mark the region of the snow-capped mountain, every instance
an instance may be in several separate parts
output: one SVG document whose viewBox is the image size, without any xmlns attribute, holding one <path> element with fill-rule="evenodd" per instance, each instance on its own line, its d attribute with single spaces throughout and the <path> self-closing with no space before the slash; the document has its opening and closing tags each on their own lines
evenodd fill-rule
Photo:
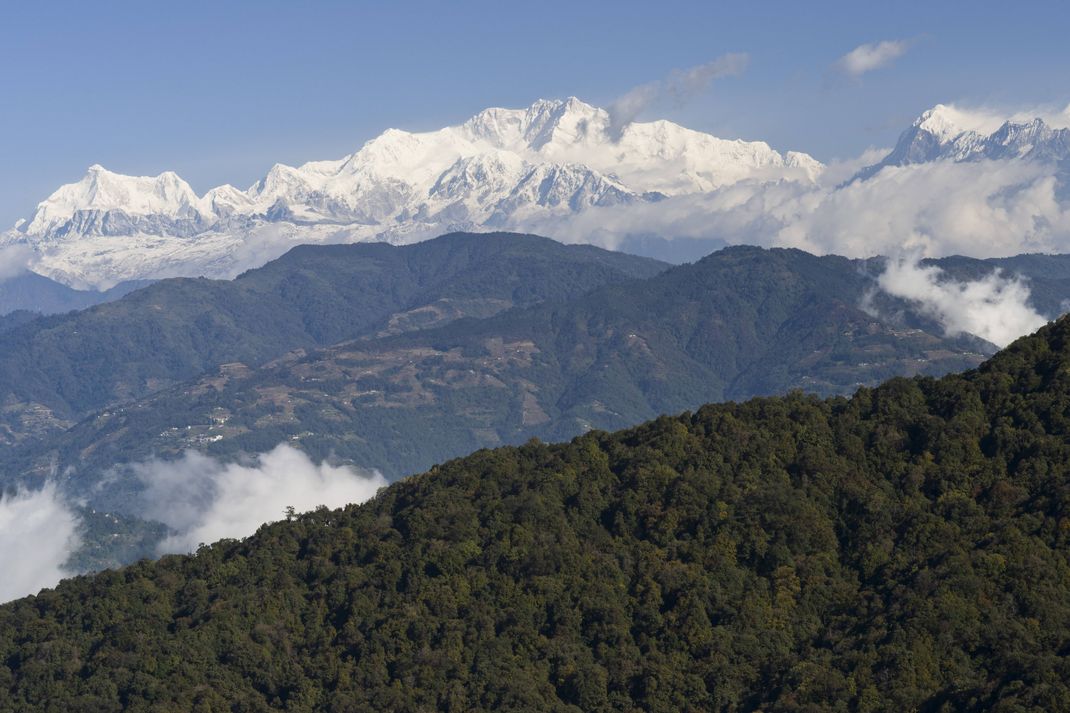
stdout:
<svg viewBox="0 0 1070 713">
<path fill-rule="evenodd" d="M 945 160 L 961 162 L 965 161 L 1019 159 L 1049 161 L 1060 161 L 1070 158 L 1070 128 L 1052 128 L 1040 117 L 1024 120 L 1007 120 L 990 132 L 979 126 L 972 126 L 975 122 L 967 113 L 950 106 L 939 104 L 921 114 L 900 136 L 894 149 L 881 161 L 860 171 L 856 178 L 867 179 L 887 166 L 901 166 Z"/>
<path fill-rule="evenodd" d="M 377 240 L 408 243 L 455 229 L 523 229 L 530 221 L 579 214 L 590 208 L 656 202 L 668 197 L 706 192 L 742 181 L 816 181 L 824 166 L 805 153 L 779 153 L 763 142 L 721 139 L 665 121 L 628 124 L 618 136 L 611 132 L 608 112 L 572 99 L 537 102 L 526 109 L 487 109 L 460 125 L 420 134 L 390 129 L 342 160 L 310 162 L 298 167 L 277 164 L 245 192 L 225 184 L 199 197 L 185 181 L 170 171 L 155 177 L 127 177 L 94 165 L 80 181 L 62 187 L 38 205 L 34 214 L 0 238 L 0 243 L 23 243 L 37 252 L 35 269 L 72 285 L 105 287 L 122 280 L 180 275 L 226 276 L 272 258 L 296 243 Z"/>
<path fill-rule="evenodd" d="M 33 216 L 23 228 L 25 234 L 47 240 L 57 240 L 69 235 L 118 235 L 140 232 L 159 234 L 190 235 L 205 229 L 216 221 L 210 196 L 198 197 L 189 185 L 174 172 L 166 172 L 155 177 L 138 177 L 124 176 L 110 172 L 99 165 L 93 165 L 79 182 L 63 186 L 39 205 Z"/>
</svg>

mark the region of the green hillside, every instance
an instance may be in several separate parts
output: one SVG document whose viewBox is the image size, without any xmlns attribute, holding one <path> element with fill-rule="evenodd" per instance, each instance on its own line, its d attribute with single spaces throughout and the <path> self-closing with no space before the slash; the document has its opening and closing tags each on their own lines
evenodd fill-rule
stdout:
<svg viewBox="0 0 1070 713">
<path fill-rule="evenodd" d="M 7 445 L 61 431 L 93 411 L 141 397 L 231 361 L 256 366 L 294 349 L 321 346 L 380 332 L 395 333 L 467 316 L 486 316 L 515 305 L 530 305 L 546 299 L 566 299 L 605 284 L 654 275 L 666 267 L 663 263 L 584 246 L 566 246 L 545 238 L 510 234 L 475 235 L 459 233 L 403 248 L 382 244 L 300 246 L 270 264 L 229 281 L 198 279 L 166 279 L 118 300 L 83 311 L 39 319 L 5 331 L 0 349 L 0 445 Z"/>
<path fill-rule="evenodd" d="M 1064 319 L 1009 347 L 975 371 L 943 378 L 894 379 L 878 388 L 824 401 L 802 394 L 709 406 L 614 434 L 592 432 L 563 445 L 530 444 L 480 452 L 395 484 L 363 506 L 315 512 L 265 527 L 249 540 L 220 542 L 197 553 L 65 582 L 52 591 L 0 607 L 0 711 L 224 710 L 559 711 L 1052 711 L 1070 708 L 1070 321 Z"/>
<path fill-rule="evenodd" d="M 123 465 L 155 457 L 177 457 L 191 447 L 228 459 L 290 443 L 321 459 L 333 456 L 379 470 L 393 480 L 479 448 L 521 443 L 532 437 L 563 441 L 593 428 L 611 430 L 716 401 L 782 393 L 797 387 L 820 395 L 843 395 L 898 375 L 940 375 L 978 365 L 992 346 L 970 338 L 946 338 L 939 327 L 914 328 L 863 311 L 858 305 L 873 283 L 852 261 L 838 257 L 818 257 L 799 251 L 740 247 L 723 250 L 694 264 L 677 267 L 645 280 L 606 286 L 569 300 L 510 309 L 488 318 L 457 320 L 440 327 L 348 342 L 322 350 L 301 352 L 254 369 L 234 364 L 150 397 L 98 413 L 52 439 L 0 454 L 0 472 L 37 479 L 57 470 L 68 474 L 69 485 L 100 508 L 128 512 L 136 479 L 120 477 Z M 94 488 L 102 476 L 110 479 L 107 489 Z"/>
</svg>

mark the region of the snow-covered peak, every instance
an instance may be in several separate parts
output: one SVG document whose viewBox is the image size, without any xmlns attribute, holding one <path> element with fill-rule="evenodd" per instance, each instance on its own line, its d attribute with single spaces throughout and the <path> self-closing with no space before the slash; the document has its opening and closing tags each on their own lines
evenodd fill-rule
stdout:
<svg viewBox="0 0 1070 713">
<path fill-rule="evenodd" d="M 1009 117 L 990 111 L 961 109 L 952 105 L 938 104 L 920 115 L 900 137 L 895 148 L 881 161 L 860 171 L 855 178 L 866 179 L 887 166 L 900 166 L 937 161 L 972 161 L 984 159 L 999 160 L 1015 158 L 1043 161 L 1060 161 L 1070 157 L 1070 128 L 1052 128 L 1042 117 L 1020 113 Z M 1055 114 L 1057 122 L 1062 114 Z"/>
<path fill-rule="evenodd" d="M 399 215 L 424 214 L 426 207 L 406 205 L 440 193 L 443 185 L 457 186 L 457 167 L 474 159 L 493 186 L 501 177 L 491 177 L 487 165 L 515 166 L 518 161 L 533 165 L 577 165 L 618 181 L 637 194 L 656 193 L 670 195 L 699 192 L 748 178 L 777 178 L 776 172 L 788 171 L 793 179 L 813 180 L 823 166 L 805 154 L 781 155 L 763 142 L 724 140 L 665 121 L 629 124 L 618 138 L 611 135 L 609 112 L 572 97 L 561 100 L 540 100 L 522 109 L 491 108 L 481 111 L 463 124 L 425 133 L 388 129 L 342 160 L 309 163 L 296 168 L 276 165 L 249 193 L 259 212 L 274 210 L 281 201 L 308 220 L 317 214 L 334 221 L 354 218 L 380 220 L 396 210 Z M 494 158 L 489 164 L 480 157 Z"/>
<path fill-rule="evenodd" d="M 789 151 L 784 154 L 785 167 L 802 169 L 811 180 L 815 180 L 825 167 L 822 163 L 808 154 L 801 152 L 793 151 Z"/>
<path fill-rule="evenodd" d="M 459 127 L 459 131 L 473 142 L 485 142 L 497 148 L 520 152 L 537 151 L 551 142 L 574 143 L 578 141 L 591 140 L 597 142 L 605 140 L 604 132 L 608 122 L 608 113 L 573 97 L 563 100 L 549 100 L 541 99 L 524 109 L 491 108 L 480 112 Z"/>
<path fill-rule="evenodd" d="M 102 212 L 117 211 L 129 216 L 164 216 L 170 218 L 185 218 L 203 215 L 203 209 L 201 201 L 191 187 L 173 171 L 166 171 L 154 177 L 128 176 L 109 171 L 99 164 L 93 164 L 80 181 L 62 186 L 38 205 L 32 218 L 24 227 L 26 233 L 44 233 L 69 220 L 79 213 L 89 211 Z"/>
<path fill-rule="evenodd" d="M 744 179 L 788 177 L 813 181 L 822 164 L 803 153 L 780 154 L 761 141 L 725 140 L 666 121 L 628 124 L 618 137 L 611 132 L 609 113 L 573 97 L 559 100 L 539 100 L 521 109 L 492 108 L 481 111 L 463 124 L 425 133 L 390 129 L 365 143 L 358 151 L 341 159 L 309 162 L 297 167 L 276 164 L 246 192 L 222 185 L 199 198 L 179 176 L 169 171 L 154 177 L 123 176 L 94 164 L 81 181 L 63 186 L 39 206 L 31 220 L 22 229 L 26 235 L 77 236 L 87 229 L 115 234 L 136 223 L 139 229 L 170 232 L 174 220 L 195 221 L 181 228 L 184 235 L 227 218 L 244 215 L 253 219 L 375 223 L 427 212 L 425 203 L 433 193 L 441 199 L 443 186 L 469 185 L 474 175 L 486 176 L 487 186 L 470 188 L 484 196 L 489 185 L 512 191 L 501 182 L 520 179 L 518 166 L 570 166 L 569 175 L 579 168 L 599 175 L 591 185 L 608 186 L 638 195 L 651 194 L 676 195 L 706 191 Z"/>
<path fill-rule="evenodd" d="M 941 143 L 948 142 L 969 131 L 976 131 L 978 124 L 976 117 L 957 109 L 953 106 L 941 104 L 937 104 L 932 108 L 924 111 L 912 125 L 932 135 Z"/>
<path fill-rule="evenodd" d="M 208 191 L 201 202 L 212 214 L 219 216 L 225 216 L 248 208 L 252 203 L 248 193 L 228 184 L 224 184 Z"/>
<path fill-rule="evenodd" d="M 232 262 L 215 253 L 222 248 L 269 259 L 294 241 L 417 240 L 455 229 L 527 229 L 541 220 L 577 215 L 593 209 L 710 191 L 740 181 L 814 181 L 823 167 L 809 155 L 792 152 L 781 154 L 764 142 L 720 138 L 666 121 L 636 122 L 612 130 L 609 112 L 571 97 L 537 101 L 525 108 L 487 108 L 461 124 L 424 132 L 388 129 L 341 159 L 313 161 L 295 167 L 277 163 L 246 191 L 220 185 L 199 198 L 186 182 L 170 171 L 154 177 L 123 176 L 94 165 L 80 181 L 62 187 L 39 205 L 31 220 L 0 240 L 28 243 L 38 251 L 52 253 L 53 276 L 76 275 L 81 284 L 186 273 L 226 274 Z"/>
<path fill-rule="evenodd" d="M 800 168 L 799 176 L 812 181 L 823 167 L 816 159 L 797 151 L 783 156 L 762 141 L 728 140 L 685 128 L 670 121 L 632 122 L 616 135 L 612 130 L 609 112 L 573 97 L 563 100 L 539 100 L 526 109 L 485 109 L 458 128 L 471 141 L 518 153 L 535 163 L 580 163 L 607 175 L 617 176 L 633 190 L 671 194 L 703 191 L 783 168 Z"/>
</svg>

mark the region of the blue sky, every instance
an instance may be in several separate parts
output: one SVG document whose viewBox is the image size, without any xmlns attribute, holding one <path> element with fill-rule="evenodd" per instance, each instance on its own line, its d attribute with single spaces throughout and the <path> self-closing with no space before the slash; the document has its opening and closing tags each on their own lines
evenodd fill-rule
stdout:
<svg viewBox="0 0 1070 713">
<path fill-rule="evenodd" d="M 77 180 L 93 162 L 131 175 L 176 170 L 200 192 L 225 181 L 245 188 L 277 161 L 294 164 L 313 159 L 341 157 L 388 126 L 416 130 L 456 123 L 487 106 L 525 106 L 537 98 L 573 96 L 604 106 L 634 86 L 735 51 L 749 54 L 749 65 L 741 75 L 720 80 L 686 104 L 652 106 L 643 118 L 665 118 L 728 138 L 764 139 L 778 149 L 804 150 L 823 160 L 856 155 L 869 146 L 888 146 L 917 113 L 938 102 L 1011 107 L 1070 104 L 1070 44 L 1065 41 L 1070 9 L 1058 2 L 983 3 L 695 2 L 435 2 L 221 2 L 217 3 L 9 3 L 3 12 L 4 39 L 0 44 L 0 227 L 12 224 L 61 183 Z M 834 69 L 838 59 L 857 46 L 885 40 L 906 41 L 906 53 L 888 65 L 853 79 Z"/>
</svg>

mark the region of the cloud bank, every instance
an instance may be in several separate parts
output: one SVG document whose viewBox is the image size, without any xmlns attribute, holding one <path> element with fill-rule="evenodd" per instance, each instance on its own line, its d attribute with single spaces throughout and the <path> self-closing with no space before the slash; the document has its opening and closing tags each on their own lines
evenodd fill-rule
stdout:
<svg viewBox="0 0 1070 713">
<path fill-rule="evenodd" d="M 1060 180 L 1053 165 L 1021 161 L 979 161 L 964 163 L 943 162 L 886 168 L 870 179 L 839 186 L 788 181 L 766 182 L 742 181 L 708 193 L 680 196 L 656 202 L 591 208 L 578 215 L 529 221 L 524 228 L 571 242 L 592 242 L 613 249 L 628 235 L 654 235 L 776 247 L 795 247 L 817 254 L 836 254 L 859 257 L 915 252 L 925 257 L 963 254 L 984 258 L 1031 252 L 1070 252 L 1070 204 L 1060 199 Z"/>
<path fill-rule="evenodd" d="M 72 552 L 80 546 L 79 518 L 66 504 L 52 483 L 37 491 L 22 491 L 14 495 L 0 498 L 0 594 L 0 603 L 37 593 L 41 589 L 53 586 L 70 573 L 65 572 L 64 565 Z"/>
<path fill-rule="evenodd" d="M 817 183 L 790 181 L 743 181 L 707 193 L 675 197 L 657 202 L 592 208 L 564 219 L 546 219 L 523 225 L 524 229 L 568 242 L 591 242 L 612 250 L 638 237 L 653 236 L 710 243 L 710 252 L 725 244 L 749 244 L 767 247 L 794 247 L 813 253 L 862 257 L 908 255 L 928 258 L 959 254 L 981 258 L 1030 253 L 1070 253 L 1070 202 L 1057 165 L 1021 160 L 929 163 L 886 168 L 865 181 L 842 182 L 867 160 L 830 165 Z M 1038 315 L 1024 307 L 1029 288 L 987 281 L 955 294 L 955 305 L 944 299 L 948 284 L 937 281 L 937 288 L 921 289 L 925 282 L 903 283 L 890 279 L 889 286 L 905 291 L 901 296 L 922 299 L 950 332 L 969 331 L 1000 345 L 1039 326 Z M 970 310 L 970 317 L 951 308 Z M 994 309 L 992 299 L 1003 308 Z"/>
<path fill-rule="evenodd" d="M 842 72 L 852 77 L 857 78 L 868 72 L 887 66 L 904 54 L 909 47 L 909 42 L 902 40 L 887 40 L 878 42 L 860 45 L 841 57 L 836 63 L 836 67 Z"/>
<path fill-rule="evenodd" d="M 159 545 L 159 554 L 195 552 L 199 544 L 251 535 L 264 523 L 283 519 L 287 506 L 301 513 L 323 505 L 332 508 L 366 501 L 388 483 L 379 472 L 313 462 L 305 453 L 282 443 L 273 450 L 239 463 L 226 464 L 192 451 L 176 461 L 153 460 L 128 466 L 145 487 L 137 516 L 166 524 L 174 533 Z M 39 490 L 20 492 L 0 498 L 0 603 L 31 595 L 76 573 L 64 569 L 69 559 L 82 545 L 81 519 L 52 482 Z"/>
<path fill-rule="evenodd" d="M 920 312 L 939 321 L 949 336 L 967 333 L 978 336 L 1000 347 L 1004 347 L 1022 334 L 1035 331 L 1048 321 L 1027 304 L 1031 293 L 1021 280 L 1007 277 L 997 270 L 982 279 L 969 282 L 960 282 L 946 278 L 942 270 L 935 266 L 923 266 L 915 259 L 904 256 L 889 262 L 885 270 L 878 278 L 879 287 L 890 295 L 910 300 L 916 304 Z"/>
<path fill-rule="evenodd" d="M 684 69 L 673 70 L 665 79 L 640 85 L 630 90 L 613 102 L 607 109 L 610 116 L 610 134 L 618 138 L 626 126 L 636 120 L 643 111 L 657 102 L 668 99 L 678 104 L 683 104 L 694 96 L 705 91 L 715 79 L 742 74 L 750 60 L 746 53 L 729 53 L 707 63 Z"/>
<path fill-rule="evenodd" d="M 29 270 L 35 255 L 29 247 L 23 245 L 15 244 L 0 248 L 0 283 L 24 273 Z"/>
<path fill-rule="evenodd" d="M 176 461 L 153 460 L 131 466 L 134 474 L 144 485 L 142 516 L 165 524 L 176 533 L 160 544 L 159 553 L 183 553 L 195 551 L 200 543 L 209 543 L 225 538 L 241 538 L 252 534 L 264 523 L 282 519 L 288 505 L 303 513 L 322 505 L 333 508 L 370 499 L 388 481 L 376 471 L 366 471 L 347 466 L 314 463 L 306 454 L 286 444 L 281 444 L 272 450 L 241 463 L 225 464 L 192 450 Z"/>
</svg>

